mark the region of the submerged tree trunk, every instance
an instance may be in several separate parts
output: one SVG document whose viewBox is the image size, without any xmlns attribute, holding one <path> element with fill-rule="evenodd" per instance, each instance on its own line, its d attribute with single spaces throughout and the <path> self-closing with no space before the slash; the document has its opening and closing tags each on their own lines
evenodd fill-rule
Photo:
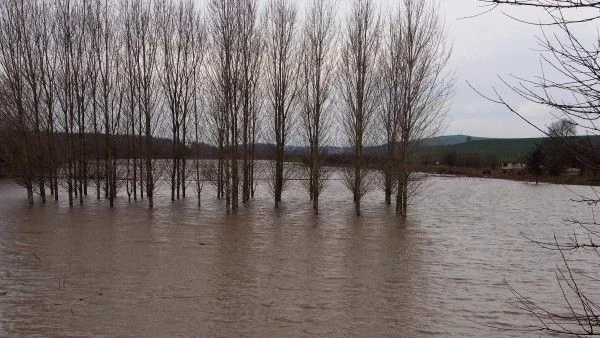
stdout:
<svg viewBox="0 0 600 338">
<path fill-rule="evenodd" d="M 300 87 L 298 83 L 299 75 L 299 55 L 298 44 L 296 40 L 296 23 L 297 11 L 294 3 L 288 0 L 272 0 L 267 4 L 266 25 L 266 48 L 265 53 L 269 67 L 266 71 L 268 93 L 269 91 L 272 128 L 272 133 L 275 143 L 275 164 L 272 182 L 275 207 L 279 207 L 282 199 L 282 192 L 284 188 L 284 153 L 292 120 L 292 116 L 295 112 Z"/>
<path fill-rule="evenodd" d="M 364 166 L 364 158 L 363 149 L 373 138 L 372 132 L 373 116 L 377 108 L 379 98 L 377 73 L 380 33 L 379 19 L 372 0 L 354 0 L 351 12 L 347 19 L 347 27 L 341 52 L 341 57 L 339 90 L 344 104 L 342 119 L 342 125 L 348 144 L 352 149 L 354 158 L 352 164 L 353 168 L 347 171 L 345 179 L 347 187 L 352 191 L 355 204 L 356 214 L 360 215 L 361 200 L 371 186 L 364 180 L 367 176 Z"/>
</svg>

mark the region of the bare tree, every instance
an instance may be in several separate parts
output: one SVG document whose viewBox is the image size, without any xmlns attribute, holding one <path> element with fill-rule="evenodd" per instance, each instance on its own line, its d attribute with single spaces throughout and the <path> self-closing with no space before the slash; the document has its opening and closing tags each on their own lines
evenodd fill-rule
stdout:
<svg viewBox="0 0 600 338">
<path fill-rule="evenodd" d="M 544 0 L 480 0 L 492 9 L 501 6 L 527 7 L 540 9 L 544 16 L 538 21 L 529 23 L 540 27 L 543 33 L 539 39 L 542 69 L 539 76 L 528 78 L 513 76 L 512 80 L 502 78 L 503 83 L 522 98 L 550 109 L 552 116 L 568 122 L 562 122 L 547 129 L 529 120 L 495 88 L 492 95 L 480 94 L 517 115 L 532 126 L 561 144 L 562 151 L 570 151 L 589 168 L 596 170 L 600 167 L 600 158 L 592 142 L 576 142 L 571 136 L 576 128 L 590 135 L 598 135 L 600 130 L 595 123 L 600 115 L 597 108 L 600 95 L 600 67 L 597 56 L 600 51 L 597 41 L 598 35 L 591 43 L 587 43 L 585 38 L 577 33 L 576 24 L 584 22 L 598 22 L 600 5 L 597 1 L 580 0 L 548 1 Z M 546 307 L 532 298 L 522 294 L 515 287 L 507 283 L 514 296 L 515 304 L 538 321 L 540 330 L 553 334 L 563 334 L 577 336 L 597 336 L 600 330 L 598 296 L 585 291 L 582 280 L 588 278 L 573 268 L 567 254 L 579 255 L 578 260 L 585 260 L 585 252 L 598 253 L 598 223 L 593 216 L 591 221 L 567 220 L 575 229 L 564 241 L 557 235 L 550 241 L 528 240 L 559 254 L 564 264 L 556 269 L 555 274 L 566 310 Z M 578 201 L 594 207 L 600 202 L 597 191 L 592 188 L 591 197 L 580 195 Z M 514 18 L 522 24 L 527 22 L 518 18 Z"/>
<path fill-rule="evenodd" d="M 186 80 L 186 92 L 185 109 L 190 109 L 192 113 L 193 123 L 193 137 L 194 145 L 199 148 L 202 140 L 201 132 L 205 132 L 207 128 L 203 128 L 201 124 L 205 121 L 202 108 L 203 102 L 202 98 L 203 96 L 202 85 L 205 78 L 200 74 L 201 68 L 204 62 L 205 51 L 207 44 L 206 28 L 203 19 L 197 14 L 195 14 L 191 23 L 192 34 L 191 59 L 191 66 L 192 70 L 190 76 Z M 194 162 L 197 198 L 198 206 L 201 207 L 201 194 L 204 182 L 204 168 L 200 162 L 199 153 L 195 151 Z"/>
<path fill-rule="evenodd" d="M 254 146 L 256 139 L 256 118 L 260 107 L 258 93 L 262 45 L 261 37 L 257 22 L 258 9 L 256 0 L 237 0 L 219 1 L 215 0 L 210 3 L 209 10 L 211 19 L 212 49 L 213 56 L 209 67 L 211 80 L 210 96 L 211 100 L 211 118 L 214 139 L 219 149 L 219 156 L 217 182 L 217 197 L 225 197 L 227 209 L 237 209 L 239 204 L 240 186 L 240 175 L 242 202 L 247 202 L 252 195 L 254 178 Z M 240 154 L 242 162 L 241 171 L 239 167 Z"/>
<path fill-rule="evenodd" d="M 99 86 L 100 82 L 100 67 L 99 63 L 102 56 L 102 45 L 103 41 L 102 32 L 103 21 L 101 17 L 102 9 L 102 5 L 99 1 L 91 6 L 89 25 L 90 53 L 88 60 L 89 92 L 90 102 L 89 107 L 90 111 L 91 127 L 93 133 L 94 143 L 94 149 L 100 150 L 100 137 L 99 137 L 101 125 L 100 99 L 101 97 Z M 93 178 L 95 182 L 97 201 L 101 198 L 102 177 L 103 175 L 101 167 L 101 152 L 96 150 L 93 172 Z"/>
<path fill-rule="evenodd" d="M 369 144 L 372 132 L 374 116 L 379 104 L 379 85 L 377 67 L 379 60 L 380 32 L 380 21 L 372 0 L 354 0 L 351 13 L 347 19 L 347 25 L 343 40 L 341 56 L 339 89 L 344 105 L 342 112 L 343 130 L 353 153 L 352 170 L 346 172 L 346 180 L 354 198 L 356 214 L 360 216 L 360 205 L 362 197 L 368 192 L 369 186 L 366 179 L 368 174 L 365 164 L 364 147 Z"/>
<path fill-rule="evenodd" d="M 389 25 L 385 42 L 383 48 L 383 58 L 381 74 L 382 82 L 382 109 L 379 110 L 379 125 L 382 130 L 383 139 L 386 150 L 384 155 L 383 180 L 383 187 L 386 204 L 390 205 L 392 201 L 392 195 L 397 188 L 396 171 L 398 164 L 398 158 L 397 154 L 400 131 L 402 80 L 402 75 L 403 69 L 402 58 L 404 53 L 403 28 L 395 22 L 397 18 L 392 18 Z M 402 15 L 398 8 L 397 17 Z"/>
<path fill-rule="evenodd" d="M 239 22 L 240 12 L 242 8 L 242 1 L 236 0 L 212 0 L 209 5 L 211 20 L 212 43 L 214 56 L 211 71 L 211 92 L 213 99 L 212 107 L 217 134 L 216 137 L 221 155 L 219 163 L 219 178 L 220 182 L 219 193 L 224 189 L 227 210 L 238 208 L 238 190 L 239 184 L 238 161 L 239 126 L 238 121 L 239 117 L 240 103 L 239 89 L 241 84 L 240 74 L 241 62 L 240 52 L 241 38 Z"/>
<path fill-rule="evenodd" d="M 76 30 L 76 34 L 71 47 L 71 69 L 72 89 L 74 108 L 74 131 L 78 138 L 73 141 L 75 158 L 74 166 L 75 182 L 75 193 L 79 198 L 79 203 L 83 205 L 83 198 L 87 193 L 88 178 L 87 148 L 86 135 L 88 119 L 88 111 L 87 106 L 89 101 L 88 88 L 90 77 L 89 78 L 88 60 L 91 49 L 89 29 L 90 13 L 90 4 L 84 0 L 78 6 L 77 13 L 75 17 Z"/>
<path fill-rule="evenodd" d="M 45 32 L 42 25 L 35 24 L 36 19 L 44 15 L 41 4 L 36 1 L 26 1 L 24 0 L 20 2 L 21 10 L 21 24 L 23 28 L 23 50 L 22 50 L 24 77 L 27 85 L 29 105 L 31 112 L 32 132 L 35 146 L 33 148 L 33 163 L 39 193 L 44 203 L 46 200 L 46 194 L 45 190 L 46 178 L 46 162 L 43 135 L 42 131 L 43 123 L 43 97 L 42 78 L 44 75 L 44 65 L 42 56 L 43 50 L 43 41 L 45 38 Z"/>
<path fill-rule="evenodd" d="M 135 93 L 139 118 L 138 133 L 141 142 L 143 132 L 143 143 L 140 148 L 144 158 L 144 166 L 145 172 L 140 169 L 140 186 L 140 197 L 143 198 L 143 186 L 148 199 L 149 207 L 153 208 L 154 203 L 153 196 L 155 183 L 153 165 L 153 134 L 159 117 L 156 109 L 157 101 L 156 89 L 158 79 L 157 70 L 157 50 L 159 41 L 154 3 L 150 1 L 135 0 L 127 4 L 127 26 L 130 31 L 128 46 L 130 50 L 127 55 L 132 59 L 135 72 L 134 81 L 137 93 Z"/>
<path fill-rule="evenodd" d="M 116 138 L 123 129 L 122 122 L 123 110 L 125 105 L 126 83 L 121 76 L 121 71 L 124 67 L 124 51 L 120 31 L 116 25 L 118 23 L 112 8 L 106 5 L 99 4 L 94 8 L 98 35 L 98 47 L 95 54 L 99 85 L 98 92 L 100 97 L 99 104 L 102 114 L 102 120 L 104 127 L 104 137 L 105 189 L 111 207 L 115 206 L 114 201 L 117 195 L 118 181 L 118 151 Z"/>
<path fill-rule="evenodd" d="M 396 168 L 397 186 L 396 211 L 401 215 L 406 215 L 410 196 L 416 192 L 409 190 L 415 157 L 422 144 L 422 140 L 436 136 L 443 128 L 448 105 L 447 104 L 453 88 L 453 75 L 447 71 L 447 66 L 452 50 L 447 45 L 443 22 L 441 21 L 438 8 L 433 3 L 426 1 L 404 0 L 395 20 L 390 29 L 390 47 L 396 51 L 388 54 L 388 64 L 396 78 L 390 81 L 391 100 L 398 111 L 395 115 L 398 120 L 397 141 L 392 143 L 398 147 L 396 155 L 398 159 Z"/>
<path fill-rule="evenodd" d="M 194 75 L 194 86 L 192 90 L 192 107 L 194 126 L 194 141 L 192 149 L 196 146 L 196 151 L 193 152 L 194 158 L 195 178 L 198 208 L 201 206 L 201 195 L 203 188 L 203 175 L 199 150 L 201 145 L 201 132 L 202 128 L 200 124 L 203 121 L 200 106 L 201 102 L 200 101 L 199 86 L 197 80 L 197 75 L 198 69 L 196 69 L 196 73 Z"/>
<path fill-rule="evenodd" d="M 6 152 L 12 156 L 9 162 L 11 166 L 11 173 L 16 177 L 16 181 L 26 188 L 29 203 L 33 204 L 35 179 L 39 174 L 36 169 L 36 141 L 39 137 L 39 104 L 40 95 L 32 93 L 38 90 L 37 62 L 33 60 L 33 48 L 30 33 L 28 28 L 31 23 L 27 18 L 30 12 L 29 2 L 14 0 L 3 3 L 0 15 L 1 25 L 0 32 L 1 74 L 2 87 L 4 91 L 3 100 L 4 117 L 9 121 L 12 141 Z"/>
<path fill-rule="evenodd" d="M 331 1 L 326 0 L 313 0 L 307 12 L 302 33 L 302 58 L 301 62 L 302 88 L 301 96 L 302 110 L 302 119 L 305 137 L 308 144 L 308 189 L 315 213 L 319 211 L 319 195 L 324 187 L 328 175 L 323 162 L 332 122 L 333 96 L 335 81 L 335 23 L 335 17 Z"/>
<path fill-rule="evenodd" d="M 55 200 L 59 199 L 58 190 L 58 174 L 59 160 L 57 152 L 56 139 L 56 117 L 55 113 L 56 107 L 56 98 L 55 77 L 57 65 L 57 59 L 55 56 L 56 48 L 56 44 L 53 38 L 54 30 L 56 26 L 55 17 L 52 13 L 53 7 L 45 2 L 41 2 L 41 15 L 37 18 L 39 26 L 41 30 L 39 36 L 38 51 L 41 64 L 41 86 L 43 93 L 43 103 L 45 107 L 45 125 L 46 135 L 45 139 L 46 143 L 46 160 L 49 186 Z"/>
<path fill-rule="evenodd" d="M 126 115 L 127 125 L 125 134 L 128 138 L 128 142 L 127 146 L 129 155 L 127 161 L 127 192 L 130 201 L 132 194 L 134 201 L 137 201 L 138 187 L 138 164 L 141 156 L 140 151 L 140 141 L 136 137 L 136 130 L 141 130 L 141 116 L 139 98 L 139 75 L 137 71 L 137 61 L 139 57 L 139 49 L 134 34 L 134 19 L 135 9 L 127 1 L 124 6 L 125 17 L 124 21 L 126 57 L 125 67 L 128 92 L 127 96 L 128 110 Z M 140 192 L 142 184 L 140 182 Z"/>
<path fill-rule="evenodd" d="M 211 85 L 208 89 L 208 96 L 213 98 L 207 102 L 209 128 L 211 141 L 217 146 L 217 164 L 215 170 L 215 178 L 217 195 L 217 199 L 222 199 L 224 196 L 224 186 L 225 154 L 224 150 L 225 144 L 225 135 L 226 127 L 225 114 L 222 113 L 221 102 L 218 100 L 220 91 L 218 89 L 214 84 L 214 72 L 211 77 Z"/>
<path fill-rule="evenodd" d="M 272 133 L 275 143 L 275 162 L 273 176 L 273 191 L 276 207 L 280 206 L 284 184 L 284 164 L 285 147 L 289 138 L 292 125 L 300 88 L 298 81 L 299 77 L 298 46 L 296 39 L 296 19 L 297 11 L 294 4 L 287 0 L 272 0 L 268 3 L 265 18 L 265 25 L 264 29 L 265 35 L 266 73 L 266 88 L 270 105 L 269 110 L 269 116 L 271 120 Z"/>
<path fill-rule="evenodd" d="M 196 70 L 194 48 L 198 47 L 195 43 L 196 21 L 196 12 L 192 2 L 178 2 L 178 4 L 168 3 L 161 9 L 160 30 L 160 46 L 162 66 L 160 74 L 165 97 L 171 116 L 171 133 L 173 148 L 172 168 L 171 173 L 171 200 L 179 199 L 180 195 L 185 198 L 185 188 L 187 145 L 187 124 L 191 114 L 190 97 L 191 97 L 194 74 Z"/>
<path fill-rule="evenodd" d="M 78 178 L 81 174 L 78 170 L 78 160 L 81 165 L 79 153 L 82 138 L 77 139 L 81 142 L 76 144 L 75 135 L 80 132 L 83 126 L 79 127 L 83 109 L 82 102 L 83 98 L 79 97 L 80 92 L 84 87 L 80 83 L 83 77 L 83 68 L 84 52 L 83 47 L 85 38 L 84 11 L 83 6 L 67 0 L 62 0 L 55 5 L 57 26 L 54 37 L 56 46 L 57 70 L 55 85 L 61 114 L 59 123 L 65 136 L 60 145 L 64 157 L 63 164 L 64 179 L 68 195 L 68 203 L 72 206 L 79 187 Z M 84 201 L 81 196 L 80 202 Z"/>
<path fill-rule="evenodd" d="M 577 135 L 576 124 L 570 120 L 566 119 L 563 119 L 556 121 L 548 126 L 548 134 L 550 137 L 561 138 L 565 138 L 572 137 Z"/>
<path fill-rule="evenodd" d="M 241 5 L 242 7 L 239 16 L 239 21 L 241 57 L 240 101 L 241 109 L 241 139 L 243 167 L 242 168 L 242 202 L 246 203 L 253 197 L 255 180 L 254 176 L 255 150 L 256 138 L 258 131 L 257 121 L 261 106 L 261 101 L 259 95 L 259 81 L 261 72 L 263 45 L 262 37 L 258 20 L 258 8 L 256 0 L 244 0 Z"/>
</svg>

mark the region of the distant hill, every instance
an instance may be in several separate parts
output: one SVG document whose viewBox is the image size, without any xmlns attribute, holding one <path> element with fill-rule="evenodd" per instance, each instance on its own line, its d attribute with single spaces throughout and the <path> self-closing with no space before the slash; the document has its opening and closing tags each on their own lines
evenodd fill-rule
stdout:
<svg viewBox="0 0 600 338">
<path fill-rule="evenodd" d="M 536 144 L 543 141 L 543 138 L 528 138 L 498 139 L 474 138 L 472 141 L 449 145 L 430 146 L 430 158 L 434 161 L 440 161 L 443 156 L 448 153 L 454 152 L 459 155 L 472 154 L 490 155 L 496 157 L 499 161 L 504 162 L 522 161 L 524 156 L 534 148 Z M 600 145 L 600 136 L 580 136 L 576 138 L 588 141 L 594 144 Z"/>
<path fill-rule="evenodd" d="M 443 147 L 469 143 L 475 141 L 488 140 L 482 137 L 477 137 L 465 135 L 449 135 L 445 136 L 439 136 L 423 140 L 420 144 L 425 147 Z M 387 151 L 387 146 L 385 145 L 371 146 L 365 148 L 367 154 L 378 156 L 384 155 Z"/>
<path fill-rule="evenodd" d="M 444 155 L 454 152 L 459 155 L 472 154 L 495 156 L 498 161 L 510 162 L 515 161 L 521 161 L 524 155 L 529 152 L 534 148 L 536 143 L 541 142 L 543 138 L 521 138 L 507 139 L 489 138 L 464 135 L 446 135 L 423 140 L 421 144 L 425 147 L 429 158 L 433 161 L 440 161 Z M 300 146 L 287 146 L 286 153 L 291 157 L 301 157 L 307 155 L 307 148 Z M 365 147 L 365 154 L 373 156 L 382 156 L 386 153 L 387 149 L 386 145 L 373 146 Z M 351 149 L 347 147 L 329 147 L 327 152 L 331 155 L 342 155 L 351 153 Z M 600 145 L 600 136 L 592 138 Z"/>
</svg>

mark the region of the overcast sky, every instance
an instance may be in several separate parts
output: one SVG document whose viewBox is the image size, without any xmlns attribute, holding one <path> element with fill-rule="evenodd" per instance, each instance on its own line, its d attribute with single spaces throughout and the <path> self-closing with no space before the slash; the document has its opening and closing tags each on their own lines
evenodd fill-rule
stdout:
<svg viewBox="0 0 600 338">
<path fill-rule="evenodd" d="M 508 77 L 512 74 L 524 77 L 530 77 L 540 73 L 540 54 L 535 50 L 538 46 L 536 37 L 541 34 L 540 28 L 514 21 L 497 9 L 487 14 L 464 20 L 458 19 L 482 12 L 481 3 L 475 0 L 444 0 L 440 3 L 446 16 L 449 35 L 454 43 L 454 55 L 452 63 L 457 75 L 456 92 L 453 100 L 447 134 L 463 134 L 487 137 L 529 137 L 541 135 L 538 131 L 501 106 L 495 105 L 482 98 L 466 85 L 467 80 L 481 91 L 490 94 L 492 87 L 498 88 L 519 111 L 538 125 L 546 125 L 552 120 L 552 116 L 546 108 L 529 103 L 511 93 L 499 80 L 498 76 Z M 540 12 L 521 8 L 501 8 L 509 14 L 530 21 L 538 21 L 544 18 Z"/>
<path fill-rule="evenodd" d="M 451 107 L 447 134 L 463 134 L 486 137 L 524 137 L 539 136 L 539 132 L 503 107 L 489 102 L 481 97 L 466 85 L 467 80 L 480 91 L 489 93 L 494 85 L 505 94 L 521 112 L 538 123 L 545 124 L 550 114 L 542 107 L 536 106 L 516 97 L 499 81 L 498 76 L 506 77 L 512 74 L 523 76 L 531 76 L 536 74 L 540 68 L 539 61 L 539 53 L 533 50 L 537 47 L 536 35 L 540 33 L 539 28 L 515 22 L 497 10 L 474 18 L 461 20 L 459 19 L 483 12 L 477 0 L 446 0 L 441 2 L 442 10 L 446 16 L 449 35 L 453 41 L 454 49 L 452 64 L 457 76 L 456 90 Z M 537 13 L 520 9 L 519 18 L 535 19 Z"/>
<path fill-rule="evenodd" d="M 449 117 L 448 125 L 444 134 L 464 134 L 485 137 L 535 137 L 541 135 L 535 129 L 502 107 L 488 102 L 467 86 L 467 80 L 483 93 L 490 93 L 494 86 L 499 89 L 512 105 L 519 108 L 520 112 L 539 125 L 548 125 L 553 119 L 546 108 L 531 104 L 511 94 L 510 90 L 501 84 L 498 76 L 508 77 L 512 74 L 524 77 L 530 77 L 540 73 L 540 55 L 535 50 L 538 46 L 536 38 L 541 32 L 539 27 L 516 22 L 504 15 L 502 11 L 528 21 L 538 21 L 544 18 L 543 13 L 530 9 L 501 7 L 490 13 L 468 19 L 460 19 L 482 12 L 481 3 L 476 0 L 439 0 L 441 14 L 445 16 L 449 41 L 453 44 L 454 52 L 450 67 L 456 72 L 456 84 Z M 383 15 L 387 16 L 400 0 L 377 0 L 382 10 Z M 337 5 L 341 22 L 351 2 L 347 0 L 338 0 Z M 596 28 L 591 25 L 585 28 L 591 37 L 596 36 Z M 298 0 L 300 12 L 308 1 Z"/>
</svg>

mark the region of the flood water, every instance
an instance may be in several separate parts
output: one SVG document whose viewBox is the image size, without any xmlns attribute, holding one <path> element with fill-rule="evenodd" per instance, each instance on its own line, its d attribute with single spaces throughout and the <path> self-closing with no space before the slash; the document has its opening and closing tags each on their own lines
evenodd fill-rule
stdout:
<svg viewBox="0 0 600 338">
<path fill-rule="evenodd" d="M 427 186 L 405 223 L 394 216 L 391 209 L 382 204 L 383 194 L 376 192 L 366 196 L 362 218 L 354 217 L 352 200 L 339 181 L 331 182 L 321 200 L 321 214 L 314 217 L 305 191 L 296 183 L 284 195 L 285 204 L 276 211 L 265 187 L 260 186 L 257 199 L 234 215 L 226 215 L 210 188 L 205 191 L 200 211 L 194 198 L 172 204 L 166 194 L 158 195 L 153 212 L 148 210 L 145 201 L 129 205 L 122 195 L 112 211 L 107 202 L 88 197 L 84 205 L 69 208 L 65 200 L 27 206 L 24 189 L 0 180 L 0 336 L 5 337 L 416 337 L 425 336 L 458 337 L 539 337 L 539 332 L 500 331 L 491 327 L 536 324 L 534 320 L 506 301 L 512 296 L 503 280 L 550 308 L 563 306 L 553 270 L 562 261 L 559 255 L 531 244 L 520 235 L 521 231 L 541 239 L 568 233 L 574 229 L 562 221 L 569 217 L 591 217 L 590 207 L 569 201 L 573 191 L 590 192 L 589 188 L 467 178 L 428 177 Z M 583 268 L 598 272 L 597 260 Z"/>
</svg>

